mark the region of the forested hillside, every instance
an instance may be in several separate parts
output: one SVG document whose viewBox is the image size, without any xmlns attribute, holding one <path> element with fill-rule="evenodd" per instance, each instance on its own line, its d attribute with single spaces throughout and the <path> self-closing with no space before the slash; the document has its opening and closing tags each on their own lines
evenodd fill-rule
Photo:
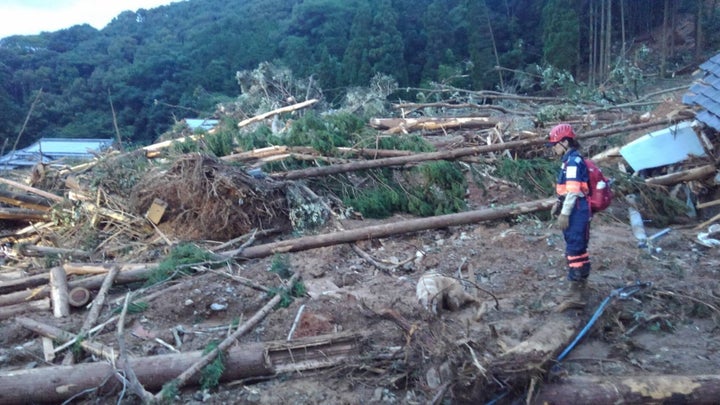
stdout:
<svg viewBox="0 0 720 405">
<path fill-rule="evenodd" d="M 70 137 L 115 138 L 114 115 L 124 144 L 149 144 L 179 119 L 213 114 L 217 104 L 235 99 L 242 92 L 239 80 L 264 62 L 288 68 L 294 77 L 313 81 L 321 90 L 327 107 L 340 103 L 347 88 L 368 85 L 377 72 L 391 76 L 404 91 L 391 97 L 413 101 L 418 90 L 438 81 L 473 90 L 488 89 L 529 94 L 560 89 L 569 84 L 586 86 L 587 96 L 619 101 L 612 91 L 622 91 L 622 97 L 632 96 L 634 89 L 647 75 L 670 75 L 707 57 L 717 49 L 719 38 L 703 34 L 716 32 L 720 24 L 715 2 L 692 0 L 673 1 L 641 0 L 482 0 L 189 0 L 154 9 L 123 12 L 101 31 L 85 25 L 33 36 L 16 36 L 0 39 L 0 141 L 8 151 L 21 133 L 17 147 L 26 145 L 41 137 Z M 640 44 L 652 43 L 654 52 Z"/>
</svg>

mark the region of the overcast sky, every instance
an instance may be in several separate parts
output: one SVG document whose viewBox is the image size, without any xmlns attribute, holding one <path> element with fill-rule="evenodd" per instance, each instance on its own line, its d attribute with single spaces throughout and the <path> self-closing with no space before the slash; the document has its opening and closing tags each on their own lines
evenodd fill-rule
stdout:
<svg viewBox="0 0 720 405">
<path fill-rule="evenodd" d="M 98 29 L 102 29 L 115 17 L 122 12 L 128 10 L 135 11 L 140 8 L 149 9 L 183 0 L 0 0 L 0 38 L 15 35 L 26 35 L 37 34 L 43 31 L 54 31 L 70 27 L 77 24 L 87 23 Z"/>
</svg>

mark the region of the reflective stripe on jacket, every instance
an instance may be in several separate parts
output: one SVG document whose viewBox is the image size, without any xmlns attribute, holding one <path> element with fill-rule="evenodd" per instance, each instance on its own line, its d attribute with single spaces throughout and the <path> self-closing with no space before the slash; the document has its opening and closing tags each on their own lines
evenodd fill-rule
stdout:
<svg viewBox="0 0 720 405">
<path fill-rule="evenodd" d="M 570 193 L 581 193 L 586 196 L 589 192 L 589 176 L 587 168 L 582 157 L 576 149 L 569 149 L 563 157 L 561 169 L 558 175 L 556 186 L 556 191 L 559 196 L 564 196 Z"/>
</svg>

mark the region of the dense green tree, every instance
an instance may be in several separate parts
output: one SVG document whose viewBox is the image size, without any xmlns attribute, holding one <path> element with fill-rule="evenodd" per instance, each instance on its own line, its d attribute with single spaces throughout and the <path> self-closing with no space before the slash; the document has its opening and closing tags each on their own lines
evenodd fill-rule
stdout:
<svg viewBox="0 0 720 405">
<path fill-rule="evenodd" d="M 563 69 L 573 72 L 579 61 L 579 45 L 580 38 L 579 19 L 575 7 L 576 2 L 569 0 L 548 0 L 543 10 L 543 56 L 545 61 L 556 68 Z"/>
<path fill-rule="evenodd" d="M 470 0 L 466 0 L 464 4 L 466 9 L 466 15 L 465 26 L 467 30 L 468 36 L 467 42 L 469 57 L 471 64 L 470 75 L 473 88 L 477 90 L 486 89 L 494 89 L 499 77 L 497 73 L 494 69 L 496 59 L 493 50 L 494 39 L 491 30 L 490 22 L 487 8 L 484 1 Z"/>
<path fill-rule="evenodd" d="M 350 40 L 344 54 L 343 61 L 343 82 L 348 85 L 361 85 L 367 83 L 372 76 L 372 68 L 369 56 L 370 40 L 373 19 L 371 10 L 369 5 L 363 5 L 357 10 L 353 20 L 350 32 Z"/>
<path fill-rule="evenodd" d="M 156 8 L 122 12 L 101 31 L 83 24 L 54 32 L 0 39 L 0 116 L 5 124 L 0 127 L 0 137 L 14 139 L 40 88 L 43 92 L 30 116 L 20 146 L 43 136 L 110 136 L 114 134 L 108 97 L 112 97 L 122 138 L 133 143 L 151 142 L 178 119 L 212 114 L 216 102 L 240 97 L 235 74 L 270 62 L 289 71 L 310 88 L 323 88 L 322 94 L 331 102 L 338 101 L 350 85 L 366 86 L 376 72 L 392 76 L 405 88 L 453 78 L 454 85 L 476 89 L 497 88 L 501 77 L 493 65 L 502 65 L 505 84 L 515 85 L 513 74 L 543 62 L 578 72 L 577 65 L 589 61 L 589 12 L 599 0 L 579 2 L 564 0 L 190 0 Z M 611 31 L 624 28 L 628 43 L 648 37 L 663 21 L 662 7 L 656 7 L 657 0 L 626 0 L 624 13 L 618 12 L 619 2 L 613 0 Z M 715 32 L 720 20 L 717 6 L 696 0 L 676 0 L 675 12 L 696 17 L 702 4 L 701 30 L 706 33 Z M 708 34 L 698 54 L 716 49 L 714 36 Z M 668 63 L 687 64 L 691 61 L 683 61 L 669 49 Z M 611 38 L 622 38 L 618 32 L 611 32 Z M 638 52 L 628 56 L 639 62 Z M 609 57 L 618 58 L 617 51 Z"/>
</svg>

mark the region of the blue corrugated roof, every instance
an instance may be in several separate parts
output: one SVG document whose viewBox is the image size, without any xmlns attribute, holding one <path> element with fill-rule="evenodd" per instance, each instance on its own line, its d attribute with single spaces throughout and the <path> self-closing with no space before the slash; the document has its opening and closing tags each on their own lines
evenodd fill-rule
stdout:
<svg viewBox="0 0 720 405">
<path fill-rule="evenodd" d="M 25 148 L 12 152 L 0 157 L 0 169 L 10 169 L 21 166 L 32 166 L 40 162 L 47 163 L 64 158 L 71 158 L 80 159 L 93 157 L 93 152 L 97 152 L 106 149 L 112 145 L 113 139 L 58 138 L 42 138 L 37 142 Z"/>
<path fill-rule="evenodd" d="M 705 73 L 704 77 L 690 87 L 688 93 L 683 95 L 682 102 L 688 105 L 698 105 L 706 110 L 696 114 L 696 119 L 717 130 L 720 130 L 720 99 L 720 54 L 717 54 L 699 66 Z"/>
<path fill-rule="evenodd" d="M 707 111 L 702 111 L 696 115 L 696 120 L 700 121 L 713 128 L 720 128 L 720 118 L 717 116 L 712 114 Z"/>
<path fill-rule="evenodd" d="M 184 121 L 193 132 L 197 129 L 201 129 L 207 131 L 211 129 L 216 126 L 220 121 L 216 119 L 185 119 Z"/>
</svg>

